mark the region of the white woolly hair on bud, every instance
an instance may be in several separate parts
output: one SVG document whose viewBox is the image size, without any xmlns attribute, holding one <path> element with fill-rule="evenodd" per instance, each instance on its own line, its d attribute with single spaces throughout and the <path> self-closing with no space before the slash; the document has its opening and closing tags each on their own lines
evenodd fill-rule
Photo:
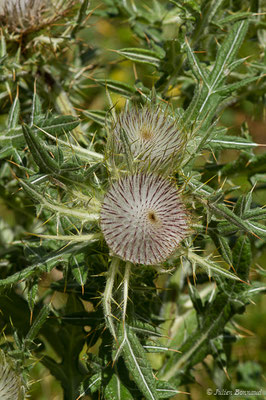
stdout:
<svg viewBox="0 0 266 400">
<path fill-rule="evenodd" d="M 17 373 L 13 368 L 12 364 L 5 355 L 3 351 L 0 351 L 0 400 L 19 400 L 23 398 L 23 393 L 24 391 L 22 385 L 21 380 Z"/>
<path fill-rule="evenodd" d="M 115 152 L 123 154 L 126 150 L 123 145 L 123 136 L 125 136 L 126 140 L 130 147 L 130 151 L 133 156 L 139 163 L 140 168 L 148 169 L 152 170 L 156 169 L 160 170 L 169 166 L 171 162 L 176 163 L 181 154 L 184 143 L 184 135 L 179 131 L 175 121 L 168 112 L 163 110 L 158 106 L 147 105 L 142 108 L 135 106 L 130 109 L 127 109 L 119 114 L 113 128 L 112 140 Z"/>
<path fill-rule="evenodd" d="M 168 180 L 156 175 L 139 173 L 131 176 L 127 176 L 114 183 L 106 194 L 102 205 L 101 214 L 101 228 L 105 239 L 110 249 L 117 255 L 124 260 L 137 264 L 154 265 L 164 261 L 168 258 L 188 233 L 187 214 L 185 207 L 177 190 Z"/>
</svg>

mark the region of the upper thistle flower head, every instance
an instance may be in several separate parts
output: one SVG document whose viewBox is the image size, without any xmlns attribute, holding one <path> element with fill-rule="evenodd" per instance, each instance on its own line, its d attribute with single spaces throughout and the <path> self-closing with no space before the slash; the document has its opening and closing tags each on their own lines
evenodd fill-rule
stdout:
<svg viewBox="0 0 266 400">
<path fill-rule="evenodd" d="M 68 0 L 0 0 L 0 19 L 12 32 L 20 32 L 38 29 L 52 22 L 60 16 L 62 11 L 66 9 L 72 1 Z"/>
<path fill-rule="evenodd" d="M 123 111 L 118 117 L 113 129 L 113 133 L 111 139 L 115 153 L 124 153 L 128 156 L 132 156 L 137 163 L 139 169 L 150 171 L 158 170 L 161 172 L 171 166 L 175 168 L 176 164 L 182 153 L 182 149 L 184 144 L 184 135 L 179 131 L 175 121 L 171 115 L 166 111 L 162 110 L 159 106 L 148 106 L 140 107 L 135 106 L 128 110 Z"/>
<path fill-rule="evenodd" d="M 112 251 L 126 261 L 148 265 L 157 264 L 167 259 L 188 233 L 187 219 L 187 214 L 178 192 L 174 186 L 167 180 L 156 175 L 138 173 L 134 175 L 125 177 L 113 184 L 105 196 L 102 207 L 101 214 L 101 226 L 106 242 Z"/>
<path fill-rule="evenodd" d="M 47 6 L 48 0 L 0 0 L 0 14 L 2 18 L 11 29 L 12 27 L 14 31 L 18 31 L 22 28 L 27 28 L 31 26 L 38 25 L 41 23 L 41 16 L 42 12 L 45 8 Z"/>
</svg>

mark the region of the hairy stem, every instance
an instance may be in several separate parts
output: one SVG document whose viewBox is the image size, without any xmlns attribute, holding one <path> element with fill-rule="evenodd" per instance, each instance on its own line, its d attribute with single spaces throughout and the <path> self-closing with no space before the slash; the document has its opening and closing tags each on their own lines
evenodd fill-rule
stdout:
<svg viewBox="0 0 266 400">
<path fill-rule="evenodd" d="M 125 322 L 126 315 L 128 296 L 129 284 L 131 267 L 131 263 L 129 262 L 126 263 L 124 278 L 123 293 L 123 325 Z"/>
<path fill-rule="evenodd" d="M 119 266 L 120 261 L 118 258 L 114 257 L 111 262 L 110 267 L 108 272 L 106 284 L 103 296 L 103 303 L 104 313 L 107 323 L 108 326 L 114 338 L 116 339 L 116 335 L 115 328 L 113 321 L 112 312 L 112 294 L 113 290 L 114 282 Z"/>
</svg>

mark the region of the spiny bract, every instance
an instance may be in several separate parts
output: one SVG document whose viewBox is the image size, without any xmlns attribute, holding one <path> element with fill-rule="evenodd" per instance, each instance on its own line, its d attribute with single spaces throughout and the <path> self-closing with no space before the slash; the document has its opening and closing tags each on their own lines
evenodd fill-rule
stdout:
<svg viewBox="0 0 266 400">
<path fill-rule="evenodd" d="M 186 235 L 188 230 L 186 210 L 181 200 L 177 190 L 170 182 L 156 175 L 146 174 L 138 174 L 125 177 L 113 184 L 105 196 L 102 207 L 101 214 L 101 227 L 105 238 L 108 245 L 112 251 L 123 259 L 135 263 L 139 263 L 147 265 L 157 264 L 165 260 L 174 250 Z"/>
<path fill-rule="evenodd" d="M 22 391 L 23 393 L 22 387 L 21 380 L 8 361 L 4 353 L 5 352 L 0 351 L 0 400 L 18 400 L 22 398 Z"/>
</svg>

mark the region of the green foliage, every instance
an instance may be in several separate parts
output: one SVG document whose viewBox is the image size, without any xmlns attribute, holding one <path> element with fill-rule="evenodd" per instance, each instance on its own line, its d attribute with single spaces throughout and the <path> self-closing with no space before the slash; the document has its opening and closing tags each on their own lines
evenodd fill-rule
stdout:
<svg viewBox="0 0 266 400">
<path fill-rule="evenodd" d="M 242 114 L 247 106 L 252 107 L 251 117 L 262 120 L 265 91 L 265 14 L 259 1 L 188 0 L 182 1 L 103 1 L 101 5 L 86 0 L 72 4 L 57 22 L 14 33 L 4 24 L 1 29 L 0 61 L 0 305 L 1 349 L 11 356 L 24 382 L 32 380 L 35 363 L 42 364 L 61 385 L 65 400 L 78 400 L 88 395 L 90 399 L 152 400 L 169 399 L 183 391 L 189 391 L 196 379 L 196 366 L 200 363 L 217 388 L 260 390 L 263 384 L 259 378 L 263 366 L 253 360 L 238 361 L 235 356 L 234 343 L 242 337 L 234 324 L 253 300 L 265 291 L 264 276 L 258 265 L 259 258 L 265 260 L 266 231 L 265 190 L 266 153 L 252 136 L 246 124 L 232 130 L 229 122 L 223 119 L 227 110 Z M 115 166 L 108 145 L 118 113 L 125 107 L 146 105 L 155 103 L 168 112 L 185 138 L 179 163 L 168 176 L 179 189 L 188 211 L 189 233 L 169 259 L 158 266 L 134 265 L 118 258 L 108 249 L 100 229 L 101 203 L 110 184 L 125 173 L 131 163 Z M 224 373 L 232 376 L 231 382 L 216 378 Z M 131 146 L 124 136 L 125 148 Z M 131 157 L 129 148 L 124 158 Z"/>
</svg>

